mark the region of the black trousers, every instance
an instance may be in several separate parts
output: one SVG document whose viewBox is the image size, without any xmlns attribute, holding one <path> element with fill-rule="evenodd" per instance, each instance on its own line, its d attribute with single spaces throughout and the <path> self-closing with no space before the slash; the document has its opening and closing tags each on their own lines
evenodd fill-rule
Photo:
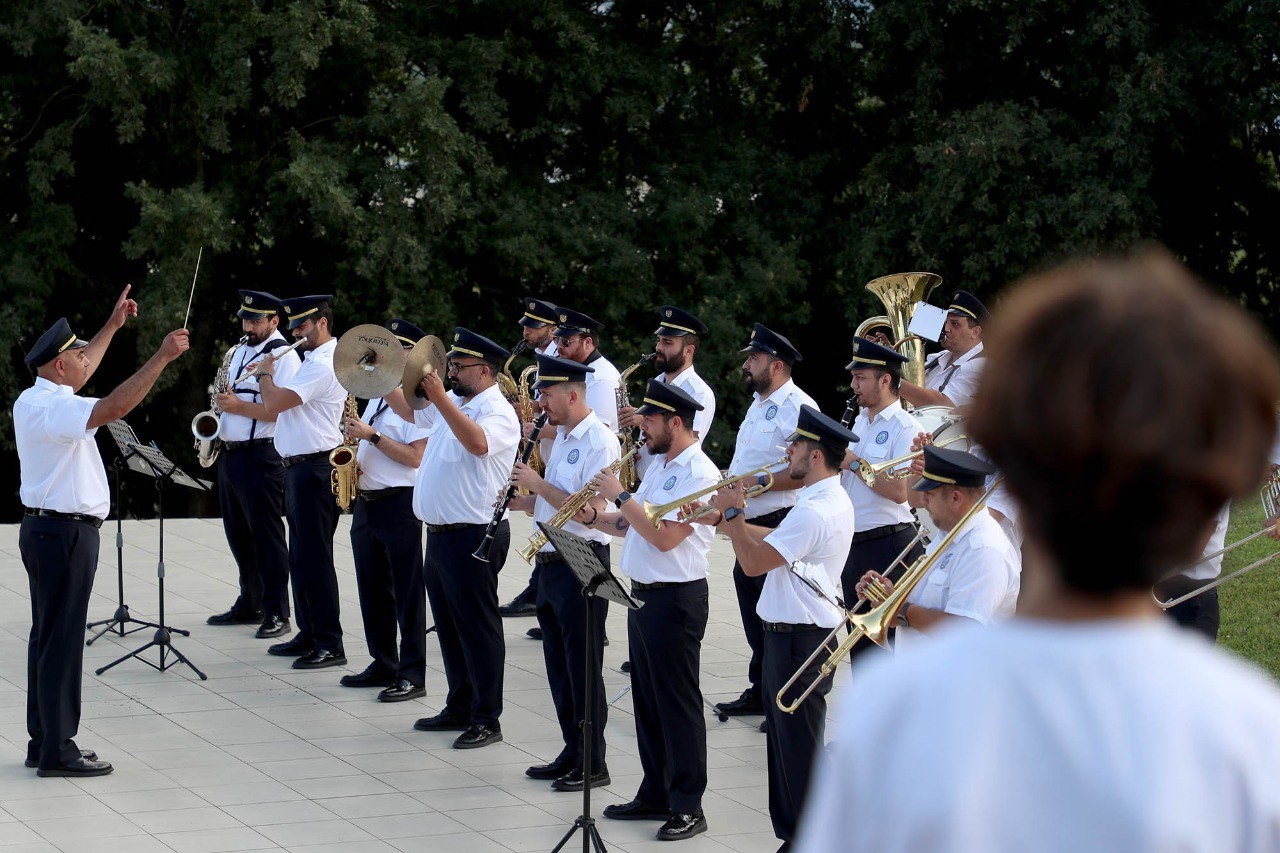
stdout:
<svg viewBox="0 0 1280 853">
<path fill-rule="evenodd" d="M 1211 642 L 1216 642 L 1220 623 L 1220 615 L 1218 589 L 1214 588 L 1167 610 L 1166 614 L 1180 625 L 1203 633 Z M 1160 582 L 1157 586 L 1157 591 L 1163 600 L 1178 597 L 1209 582 L 1205 580 L 1194 580 L 1180 576 Z"/>
<path fill-rule="evenodd" d="M 488 564 L 475 559 L 472 555 L 483 539 L 486 524 L 468 525 L 459 529 L 427 534 L 424 567 L 426 587 L 440 643 L 448 690 L 444 710 L 469 718 L 476 725 L 496 725 L 501 714 L 505 649 L 497 596 L 497 579 L 510 545 L 510 524 L 503 520 L 496 529 Z"/>
<path fill-rule="evenodd" d="M 628 613 L 628 635 L 630 644 L 632 693 L 639 754 L 644 775 L 635 799 L 652 807 L 683 814 L 701 813 L 701 800 L 707 784 L 706 731 L 699 677 L 701 643 L 708 619 L 708 586 L 705 579 L 655 590 L 634 591 L 634 597 L 645 605 Z"/>
<path fill-rule="evenodd" d="M 231 609 L 236 611 L 263 612 L 265 616 L 290 617 L 290 606 L 288 596 L 289 558 L 284 525 L 284 469 L 277 451 L 270 443 L 221 451 L 219 497 L 224 529 L 230 549 L 239 569 L 239 596 Z"/>
<path fill-rule="evenodd" d="M 745 574 L 736 559 L 733 568 L 733 577 L 742 625 L 751 653 L 748 669 L 748 677 L 751 687 L 760 692 L 763 642 L 763 631 L 761 621 L 756 609 L 765 581 L 765 575 L 752 577 Z M 791 508 L 784 508 L 747 521 L 751 524 L 772 529 L 777 527 L 789 512 Z M 767 697 L 762 697 L 762 701 L 768 702 Z"/>
<path fill-rule="evenodd" d="M 38 760 L 38 767 L 47 770 L 79 758 L 79 749 L 74 741 L 80 723 L 84 630 L 99 553 L 99 530 L 89 524 L 58 518 L 23 516 L 19 537 L 20 553 L 28 575 L 32 617 L 28 649 L 27 725 L 29 737 L 26 758 Z"/>
<path fill-rule="evenodd" d="M 289 531 L 289 560 L 298 632 L 304 640 L 311 640 L 319 650 L 343 651 L 337 581 L 333 557 L 333 539 L 340 513 L 331 489 L 331 466 L 325 456 L 317 456 L 285 468 L 286 496 L 286 514 Z"/>
<path fill-rule="evenodd" d="M 592 773 L 606 767 L 604 733 L 607 711 L 602 674 L 603 648 L 608 601 L 596 596 L 593 602 L 593 622 L 589 635 L 586 628 L 586 600 L 576 576 L 565 562 L 557 560 L 538 564 L 537 618 L 543 633 L 542 646 L 550 690 L 565 745 L 557 759 L 573 758 L 579 768 L 583 762 L 581 728 L 588 700 L 592 703 Z M 586 694 L 586 662 L 588 643 L 592 644 L 594 657 L 593 688 L 589 700 Z M 606 568 L 611 563 L 608 543 L 593 543 L 592 548 Z"/>
<path fill-rule="evenodd" d="M 355 502 L 350 535 L 366 643 L 374 665 L 381 671 L 409 681 L 418 686 L 425 686 L 426 604 L 423 570 L 422 523 L 414 516 L 412 487 L 405 487 L 403 491 L 372 501 L 360 499 Z M 397 626 L 401 641 L 397 647 Z"/>
<path fill-rule="evenodd" d="M 766 699 L 768 777 L 770 814 L 775 836 L 784 842 L 783 849 L 787 849 L 794 836 L 806 798 L 813 764 L 818 751 L 823 746 L 826 711 L 826 696 L 832 688 L 832 679 L 826 677 L 792 715 L 782 712 L 775 703 L 778 692 L 828 635 L 829 629 L 815 628 L 785 633 L 764 632 L 763 683 Z M 785 696 L 791 701 L 816 678 L 823 662 L 819 660 L 807 667 L 801 680 Z"/>
<path fill-rule="evenodd" d="M 852 607 L 857 598 L 855 585 L 867 571 L 875 571 L 886 574 L 895 582 L 905 569 L 901 563 L 894 566 L 891 571 L 886 571 L 891 563 L 919 533 L 914 525 L 887 535 L 853 542 L 841 577 L 842 595 L 847 606 Z M 881 648 L 869 640 L 862 640 L 854 648 L 849 658 L 850 662 L 867 651 Z M 923 555 L 924 545 L 917 543 L 904 560 L 908 565 Z M 890 629 L 888 633 L 891 640 L 895 630 Z"/>
</svg>

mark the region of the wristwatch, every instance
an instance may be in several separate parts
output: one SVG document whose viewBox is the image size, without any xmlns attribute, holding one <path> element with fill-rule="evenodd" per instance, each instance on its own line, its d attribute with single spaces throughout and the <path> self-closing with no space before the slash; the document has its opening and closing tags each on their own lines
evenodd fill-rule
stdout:
<svg viewBox="0 0 1280 853">
<path fill-rule="evenodd" d="M 722 522 L 727 522 L 739 516 L 744 514 L 744 509 L 737 507 L 730 507 L 723 513 Z"/>
<path fill-rule="evenodd" d="M 624 504 L 632 498 L 632 493 L 623 490 L 614 501 L 615 507 L 620 510 Z"/>
<path fill-rule="evenodd" d="M 897 613 L 896 622 L 898 627 L 909 628 L 911 627 L 906 614 L 910 606 L 908 603 Z"/>
<path fill-rule="evenodd" d="M 382 437 L 380 433 L 375 431 L 375 433 L 370 437 L 369 441 L 372 445 L 376 446 L 380 441 Z"/>
</svg>

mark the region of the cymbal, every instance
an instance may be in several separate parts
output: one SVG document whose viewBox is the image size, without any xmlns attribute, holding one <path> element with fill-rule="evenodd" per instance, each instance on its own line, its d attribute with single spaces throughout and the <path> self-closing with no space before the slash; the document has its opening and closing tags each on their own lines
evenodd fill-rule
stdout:
<svg viewBox="0 0 1280 853">
<path fill-rule="evenodd" d="M 363 324 L 351 328 L 339 338 L 333 357 L 333 369 L 340 384 L 350 393 L 362 399 L 380 398 L 396 388 L 402 376 L 406 357 L 401 341 L 393 334 L 381 326 L 373 324 Z"/>
<path fill-rule="evenodd" d="M 419 340 L 408 354 L 402 377 L 405 399 L 414 410 L 425 409 L 429 402 L 419 387 L 420 380 L 431 372 L 439 373 L 444 380 L 446 373 L 446 348 L 440 339 L 433 335 L 428 335 Z"/>
</svg>

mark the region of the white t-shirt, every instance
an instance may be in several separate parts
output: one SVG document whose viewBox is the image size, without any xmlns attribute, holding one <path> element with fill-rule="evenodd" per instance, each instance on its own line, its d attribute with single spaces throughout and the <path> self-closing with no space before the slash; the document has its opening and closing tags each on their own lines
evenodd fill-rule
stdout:
<svg viewBox="0 0 1280 853">
<path fill-rule="evenodd" d="M 87 425 L 98 399 L 77 396 L 72 388 L 37 376 L 33 386 L 23 391 L 14 403 L 13 412 L 15 434 L 20 466 L 20 499 L 25 507 L 67 513 L 85 514 L 105 519 L 110 509 L 110 496 L 106 474 L 95 439 L 97 428 L 89 429 Z"/>
<path fill-rule="evenodd" d="M 762 621 L 796 624 L 810 624 L 833 629 L 843 618 L 837 608 L 822 599 L 787 567 L 799 560 L 825 574 L 831 591 L 839 590 L 841 575 L 852 541 L 854 525 L 854 509 L 841 485 L 837 474 L 795 491 L 797 502 L 780 525 L 765 536 L 764 541 L 776 550 L 786 562 L 785 566 L 767 572 L 756 610 Z"/>
<path fill-rule="evenodd" d="M 1280 688 L 1259 671 L 1162 618 L 1063 623 L 1017 618 L 990 626 L 947 626 L 928 644 L 906 657 L 864 656 L 852 669 L 858 701 L 844 704 L 828 755 L 821 761 L 797 839 L 796 853 L 824 853 L 851 848 L 888 853 L 925 850 L 934 853 L 1223 853 L 1273 853 L 1280 848 Z M 858 828 L 853 841 L 845 828 L 851 822 Z"/>
<path fill-rule="evenodd" d="M 343 442 L 341 427 L 347 394 L 334 374 L 332 363 L 337 340 L 332 339 L 307 353 L 301 366 L 288 382 L 275 382 L 278 388 L 291 390 L 301 398 L 302 404 L 281 412 L 277 417 L 274 445 L 281 458 L 332 450 Z"/>
<path fill-rule="evenodd" d="M 371 491 L 397 487 L 413 487 L 418 470 L 391 459 L 378 447 L 366 440 L 361 440 L 358 445 L 357 455 L 359 475 L 358 488 Z M 407 422 L 395 414 L 383 399 L 368 400 L 361 419 L 385 437 L 406 445 L 427 437 L 427 429 Z"/>
<path fill-rule="evenodd" d="M 224 441 L 241 441 L 274 437 L 276 421 L 259 421 L 243 415 L 224 413 L 220 416 L 220 438 Z M 283 335 L 277 330 L 263 343 L 255 347 L 246 343 L 239 346 L 233 356 L 229 369 L 228 381 L 233 383 L 244 373 L 248 366 L 262 360 L 265 348 L 273 341 L 285 341 Z M 296 350 L 280 355 L 274 366 L 273 380 L 280 388 L 288 383 L 302 365 Z M 251 403 L 262 403 L 258 376 L 251 376 L 231 388 L 239 399 Z"/>
</svg>

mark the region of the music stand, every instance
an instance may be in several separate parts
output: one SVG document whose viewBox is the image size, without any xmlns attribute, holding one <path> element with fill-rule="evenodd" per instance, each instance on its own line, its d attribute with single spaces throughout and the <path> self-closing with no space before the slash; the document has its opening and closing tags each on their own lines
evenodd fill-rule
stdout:
<svg viewBox="0 0 1280 853">
<path fill-rule="evenodd" d="M 571 569 L 581 586 L 585 600 L 586 674 L 582 729 L 583 745 L 583 805 L 581 814 L 551 852 L 558 853 L 579 829 L 583 831 L 582 844 L 583 853 L 590 853 L 593 845 L 598 853 L 605 853 L 606 849 L 591 812 L 590 799 L 592 766 L 592 710 L 595 681 L 594 610 L 594 600 L 598 596 L 631 610 L 639 609 L 643 603 L 634 599 L 596 555 L 589 540 L 538 521 L 538 526 L 558 554 Z"/>
<path fill-rule="evenodd" d="M 165 626 L 164 561 L 164 526 L 163 497 L 165 484 L 171 481 L 199 491 L 210 491 L 211 483 L 194 479 L 178 468 L 177 464 L 167 459 L 159 448 L 143 446 L 135 441 L 126 445 L 130 451 L 146 462 L 147 470 L 135 469 L 154 477 L 157 494 L 157 504 L 159 524 L 159 538 L 157 571 L 159 612 L 158 623 L 153 640 L 95 671 L 99 675 L 130 658 L 135 658 L 162 672 L 177 664 L 166 659 L 170 653 L 181 663 L 186 665 L 205 681 L 208 677 L 172 644 L 171 636 L 174 632 L 189 637 L 190 631 Z M 153 647 L 160 647 L 160 663 L 156 664 L 139 655 Z"/>
<path fill-rule="evenodd" d="M 108 632 L 115 633 L 123 637 L 147 627 L 160 628 L 159 624 L 133 618 L 124 600 L 123 565 L 123 540 L 122 527 L 124 486 L 120 475 L 124 467 L 146 474 L 151 474 L 151 465 L 130 449 L 129 444 L 138 444 L 139 440 L 131 427 L 122 418 L 106 425 L 121 455 L 112 460 L 116 490 L 116 538 L 118 585 L 118 606 L 110 619 L 87 622 L 86 629 L 91 630 L 99 626 L 105 626 L 85 642 L 88 647 Z M 136 626 L 125 629 L 129 625 Z"/>
</svg>

